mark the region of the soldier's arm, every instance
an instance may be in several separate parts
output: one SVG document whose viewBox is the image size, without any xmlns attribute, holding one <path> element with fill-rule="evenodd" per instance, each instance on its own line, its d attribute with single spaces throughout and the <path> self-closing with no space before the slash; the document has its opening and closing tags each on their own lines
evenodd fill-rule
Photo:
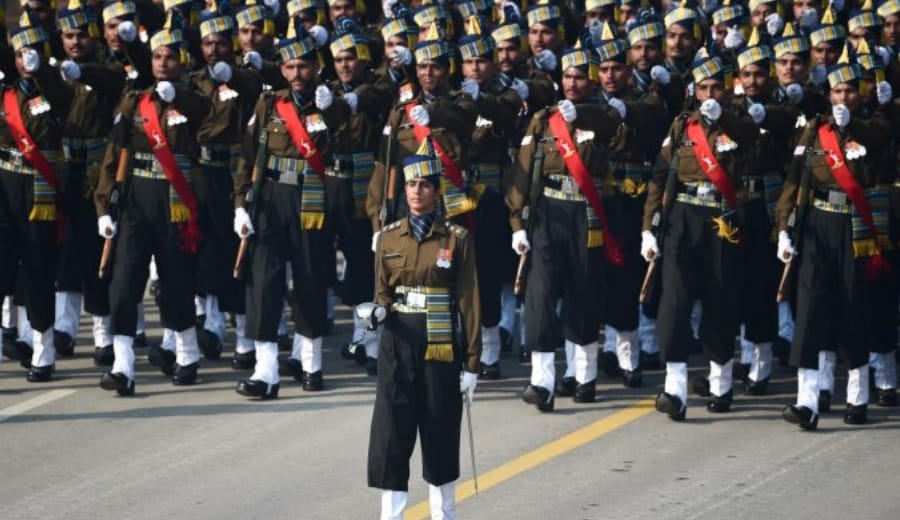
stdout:
<svg viewBox="0 0 900 520">
<path fill-rule="evenodd" d="M 263 78 L 263 81 L 271 86 L 272 90 L 280 90 L 289 86 L 281 73 L 280 67 L 273 62 L 264 60 L 262 68 L 260 72 Z"/>
<path fill-rule="evenodd" d="M 738 146 L 745 148 L 752 146 L 759 135 L 759 129 L 750 116 L 745 112 L 738 113 L 732 110 L 723 109 L 722 114 L 717 123 L 725 132 L 730 138 L 737 142 Z"/>
<path fill-rule="evenodd" d="M 477 117 L 477 108 L 470 97 L 462 95 L 453 100 L 440 99 L 426 106 L 430 119 L 430 127 L 447 128 L 465 140 L 469 140 L 474 130 Z"/>
<path fill-rule="evenodd" d="M 137 73 L 136 87 L 140 88 L 144 88 L 154 83 L 152 68 L 152 56 L 148 46 L 142 43 L 139 38 L 135 38 L 132 42 L 126 44 L 126 54 L 131 65 Z M 150 30 L 148 25 L 148 31 Z"/>
<path fill-rule="evenodd" d="M 456 241 L 455 259 L 457 266 L 455 285 L 454 290 L 463 328 L 464 345 L 466 349 L 465 370 L 474 373 L 478 372 L 482 347 L 481 326 L 481 314 L 479 292 L 476 272 L 474 242 L 466 230 L 462 230 Z"/>
<path fill-rule="evenodd" d="M 118 163 L 123 145 L 128 145 L 130 138 L 129 134 L 133 125 L 133 116 L 135 108 L 135 99 L 133 95 L 127 95 L 119 104 L 115 113 L 113 125 L 99 173 L 98 184 L 94 192 L 94 199 L 95 209 L 98 217 L 109 214 L 110 197 L 115 186 L 115 178 L 118 167 Z"/>
<path fill-rule="evenodd" d="M 648 193 L 643 212 L 642 230 L 646 231 L 652 229 L 654 216 L 661 210 L 666 182 L 674 151 L 679 145 L 678 141 L 683 123 L 682 118 L 677 118 L 672 124 L 667 135 L 662 144 L 654 169 L 654 173 L 648 185 Z"/>
<path fill-rule="evenodd" d="M 384 203 L 385 186 L 389 179 L 389 173 L 385 170 L 388 162 L 397 168 L 394 158 L 396 150 L 391 151 L 392 157 L 388 158 L 387 153 L 388 142 L 395 134 L 400 122 L 400 116 L 404 110 L 396 109 L 390 112 L 389 117 L 383 131 L 378 155 L 376 159 L 372 175 L 370 179 L 366 201 L 366 213 L 372 224 L 373 232 L 381 229 L 380 213 Z"/>
<path fill-rule="evenodd" d="M 270 101 L 270 95 L 265 95 L 258 100 L 253 115 L 248 123 L 244 136 L 241 153 L 234 177 L 232 200 L 235 208 L 244 207 L 245 199 L 252 182 L 252 171 L 255 165 L 260 133 L 268 122 L 264 120 L 267 105 Z"/>
<path fill-rule="evenodd" d="M 780 139 L 788 139 L 791 131 L 792 131 L 799 112 L 795 106 L 788 104 L 779 105 L 771 104 L 765 106 L 766 114 L 765 118 L 760 125 L 761 128 L 771 132 Z"/>
<path fill-rule="evenodd" d="M 484 92 L 480 94 L 476 102 L 478 108 L 481 115 L 485 118 L 494 122 L 495 126 L 506 128 L 511 128 L 515 125 L 521 104 L 521 100 L 513 89 L 506 89 L 498 94 Z"/>
<path fill-rule="evenodd" d="M 800 143 L 793 151 L 791 161 L 785 181 L 780 195 L 776 204 L 775 211 L 776 229 L 779 231 L 787 231 L 789 219 L 797 204 L 797 197 L 803 171 L 805 167 L 807 150 L 805 145 L 809 143 L 811 137 L 810 132 L 815 132 L 815 128 L 810 123 L 804 130 L 798 142 Z"/>
<path fill-rule="evenodd" d="M 891 129 L 887 119 L 882 113 L 876 113 L 869 117 L 852 117 L 847 127 L 847 132 L 869 150 L 880 150 L 890 145 L 891 133 Z"/>
<path fill-rule="evenodd" d="M 617 111 L 605 103 L 594 103 L 590 104 L 576 104 L 577 116 L 573 124 L 574 127 L 581 129 L 590 130 L 595 133 L 595 138 L 604 141 L 608 141 L 614 137 L 619 126 L 622 122 Z"/>
<path fill-rule="evenodd" d="M 117 100 L 121 94 L 124 88 L 126 78 L 124 70 L 119 64 L 93 63 L 81 64 L 81 77 L 79 81 L 89 86 L 95 90 L 104 98 L 111 100 Z"/>
<path fill-rule="evenodd" d="M 176 95 L 171 104 L 190 121 L 196 123 L 202 122 L 212 111 L 212 104 L 209 97 L 185 86 L 175 85 Z"/>
<path fill-rule="evenodd" d="M 556 101 L 557 94 L 552 81 L 546 77 L 536 76 L 528 80 L 524 80 L 529 89 L 528 104 L 534 111 L 542 109 L 553 105 Z"/>
<path fill-rule="evenodd" d="M 74 92 L 72 88 L 62 79 L 58 69 L 45 63 L 33 73 L 33 78 L 43 96 L 46 97 L 50 104 L 56 112 L 62 119 L 66 118 L 70 107 Z"/>
<path fill-rule="evenodd" d="M 393 88 L 388 89 L 380 87 L 378 83 L 373 84 L 363 84 L 352 91 L 358 96 L 358 105 L 357 110 L 363 112 L 374 115 L 380 114 L 384 112 L 386 107 L 392 106 L 393 100 L 393 93 L 397 90 Z"/>
<path fill-rule="evenodd" d="M 510 212 L 510 224 L 513 232 L 524 229 L 522 210 L 528 204 L 535 147 L 540 145 L 539 141 L 543 132 L 542 117 L 545 112 L 541 111 L 533 117 L 524 136 L 515 162 L 505 183 L 507 187 L 505 199 Z"/>
<path fill-rule="evenodd" d="M 344 99 L 338 96 L 335 96 L 330 106 L 322 111 L 323 120 L 328 127 L 332 129 L 336 129 L 346 122 L 352 114 L 350 107 Z"/>
<path fill-rule="evenodd" d="M 246 99 L 255 100 L 259 98 L 262 88 L 261 79 L 259 75 L 252 71 L 234 66 L 232 68 L 232 79 L 227 83 L 229 87 L 238 92 L 240 96 Z"/>
<path fill-rule="evenodd" d="M 384 261 L 383 244 L 385 237 L 379 237 L 375 255 L 377 280 L 375 282 L 375 303 L 386 307 L 389 313 L 394 302 L 394 294 L 389 282 L 390 274 L 389 270 Z"/>
</svg>

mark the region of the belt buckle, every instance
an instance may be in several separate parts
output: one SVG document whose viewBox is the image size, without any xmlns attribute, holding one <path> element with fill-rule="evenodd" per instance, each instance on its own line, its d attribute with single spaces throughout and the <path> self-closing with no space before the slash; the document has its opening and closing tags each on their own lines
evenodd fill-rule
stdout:
<svg viewBox="0 0 900 520">
<path fill-rule="evenodd" d="M 336 157 L 334 161 L 333 167 L 335 171 L 339 173 L 344 171 L 348 169 L 347 166 L 347 161 L 338 157 Z"/>
<path fill-rule="evenodd" d="M 833 190 L 829 190 L 828 197 L 828 203 L 832 205 L 841 206 L 845 206 L 847 203 L 847 196 L 845 193 Z"/>
<path fill-rule="evenodd" d="M 578 193 L 579 189 L 573 178 L 568 176 L 564 177 L 561 183 L 561 189 L 565 194 L 569 195 L 573 195 Z"/>
<path fill-rule="evenodd" d="M 418 309 L 422 309 L 426 308 L 426 294 L 419 292 L 411 292 L 406 294 L 406 302 L 408 306 Z"/>
<path fill-rule="evenodd" d="M 697 197 L 707 198 L 711 195 L 711 191 L 712 191 L 710 186 L 704 183 L 697 184 Z"/>
</svg>

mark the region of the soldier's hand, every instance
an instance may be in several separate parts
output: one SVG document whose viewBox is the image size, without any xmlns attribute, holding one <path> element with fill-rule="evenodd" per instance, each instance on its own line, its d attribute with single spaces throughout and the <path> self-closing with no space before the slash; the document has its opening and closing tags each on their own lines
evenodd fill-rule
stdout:
<svg viewBox="0 0 900 520">
<path fill-rule="evenodd" d="M 155 89 L 155 90 L 161 100 L 167 103 L 171 103 L 174 99 L 176 95 L 176 91 L 173 84 L 168 81 L 159 81 Z"/>
<path fill-rule="evenodd" d="M 715 122 L 721 117 L 722 111 L 721 105 L 713 98 L 709 98 L 702 103 L 700 109 L 700 114 L 711 122 Z"/>
<path fill-rule="evenodd" d="M 28 73 L 32 73 L 38 70 L 41 64 L 41 58 L 39 53 L 33 49 L 26 47 L 22 49 L 21 53 L 24 71 Z"/>
<path fill-rule="evenodd" d="M 478 374 L 470 372 L 464 370 L 460 375 L 460 393 L 467 395 L 470 404 L 473 402 L 475 389 L 476 390 Z"/>
<path fill-rule="evenodd" d="M 81 70 L 78 64 L 71 60 L 66 60 L 61 63 L 60 68 L 62 78 L 67 81 L 74 81 L 78 80 L 81 76 Z"/>
<path fill-rule="evenodd" d="M 318 47 L 322 47 L 327 44 L 328 38 L 328 32 L 323 26 L 319 25 L 314 25 L 308 31 L 310 35 L 314 38 L 316 42 Z"/>
<path fill-rule="evenodd" d="M 398 45 L 394 47 L 391 59 L 392 59 L 391 64 L 392 68 L 399 68 L 407 66 L 412 63 L 412 55 L 408 48 Z"/>
<path fill-rule="evenodd" d="M 381 231 L 375 231 L 372 236 L 371 245 L 371 249 L 374 254 L 377 250 L 378 241 L 381 233 Z"/>
<path fill-rule="evenodd" d="M 664 66 L 660 65 L 656 65 L 651 68 L 650 73 L 651 79 L 656 82 L 662 85 L 668 85 L 671 80 L 671 76 L 668 70 Z"/>
<path fill-rule="evenodd" d="M 250 217 L 245 208 L 240 207 L 235 209 L 234 216 L 233 228 L 238 237 L 242 239 L 246 238 L 255 233 Z"/>
<path fill-rule="evenodd" d="M 765 17 L 766 29 L 769 35 L 773 37 L 779 35 L 781 31 L 784 26 L 784 21 L 782 17 L 776 13 L 772 13 Z"/>
<path fill-rule="evenodd" d="M 320 85 L 316 88 L 315 95 L 315 101 L 316 107 L 320 110 L 325 110 L 329 108 L 333 103 L 334 97 L 332 93 L 328 87 L 324 85 Z"/>
<path fill-rule="evenodd" d="M 477 100 L 480 92 L 480 88 L 477 82 L 471 79 L 464 79 L 461 84 L 461 88 L 462 92 L 466 94 L 474 100 Z"/>
<path fill-rule="evenodd" d="M 790 237 L 786 231 L 780 231 L 778 235 L 777 255 L 780 260 L 785 263 L 789 263 L 796 254 L 796 251 L 793 246 Z"/>
<path fill-rule="evenodd" d="M 608 100 L 609 106 L 616 110 L 621 120 L 625 120 L 627 113 L 627 108 L 624 102 L 617 98 L 613 97 Z"/>
<path fill-rule="evenodd" d="M 832 106 L 832 113 L 835 123 L 838 127 L 842 128 L 846 127 L 850 120 L 851 116 L 850 110 L 848 109 L 846 105 L 840 104 Z"/>
<path fill-rule="evenodd" d="M 886 81 L 882 81 L 877 84 L 876 90 L 877 98 L 879 105 L 884 105 L 888 103 L 892 100 L 893 96 L 892 88 L 890 84 Z"/>
<path fill-rule="evenodd" d="M 569 123 L 573 122 L 577 117 L 577 111 L 575 105 L 570 100 L 566 99 L 559 102 L 558 105 L 558 109 L 562 115 L 564 120 Z"/>
<path fill-rule="evenodd" d="M 644 230 L 641 235 L 641 255 L 646 261 L 651 262 L 661 257 L 656 238 L 650 230 Z"/>
<path fill-rule="evenodd" d="M 748 113 L 751 117 L 754 122 L 758 125 L 762 123 L 765 120 L 766 114 L 765 106 L 760 103 L 751 103 L 748 107 Z"/>
<path fill-rule="evenodd" d="M 134 41 L 137 36 L 137 29 L 134 23 L 126 20 L 121 22 L 117 27 L 117 31 L 118 37 L 126 43 L 130 43 Z"/>
<path fill-rule="evenodd" d="M 809 7 L 805 7 L 801 12 L 798 19 L 799 27 L 807 29 L 811 28 L 818 22 L 818 14 L 815 8 Z"/>
<path fill-rule="evenodd" d="M 397 3 L 398 0 L 384 0 L 382 3 L 382 8 L 385 21 L 386 20 L 390 20 L 394 18 L 393 10 L 393 6 Z"/>
<path fill-rule="evenodd" d="M 354 310 L 356 317 L 365 329 L 371 331 L 375 331 L 380 324 L 384 321 L 387 315 L 387 310 L 384 306 L 374 303 L 368 302 L 357 305 Z"/>
<path fill-rule="evenodd" d="M 420 105 L 416 105 L 410 112 L 410 117 L 415 124 L 422 126 L 428 126 L 430 122 L 430 117 L 428 113 L 426 108 Z"/>
<path fill-rule="evenodd" d="M 555 54 L 550 49 L 543 49 L 534 56 L 534 62 L 536 66 L 542 70 L 549 72 L 555 71 L 558 65 L 558 60 Z"/>
<path fill-rule="evenodd" d="M 785 92 L 787 97 L 791 102 L 795 104 L 799 104 L 803 99 L 804 95 L 802 86 L 797 83 L 791 83 L 785 88 Z"/>
<path fill-rule="evenodd" d="M 521 255 L 529 251 L 531 247 L 525 230 L 520 230 L 513 233 L 512 238 L 512 248 L 516 254 Z"/>
<path fill-rule="evenodd" d="M 227 63 L 221 61 L 214 64 L 210 69 L 210 77 L 214 80 L 222 83 L 226 83 L 231 80 L 233 73 L 231 66 Z"/>
<path fill-rule="evenodd" d="M 530 92 L 528 85 L 523 81 L 515 77 L 511 83 L 510 88 L 514 90 L 520 98 L 524 101 L 528 99 Z"/>
<path fill-rule="evenodd" d="M 810 79 L 815 86 L 820 86 L 826 82 L 827 76 L 827 71 L 825 66 L 821 64 L 815 64 L 810 70 Z"/>
<path fill-rule="evenodd" d="M 350 108 L 353 114 L 357 113 L 358 105 L 358 95 L 352 92 L 343 94 L 343 98 Z"/>
<path fill-rule="evenodd" d="M 98 232 L 99 236 L 106 239 L 113 238 L 117 233 L 117 225 L 113 221 L 109 215 L 104 215 L 98 218 Z"/>
<path fill-rule="evenodd" d="M 254 51 L 249 51 L 243 55 L 243 64 L 249 66 L 258 71 L 262 69 L 263 65 L 263 61 L 261 56 L 258 52 Z"/>
<path fill-rule="evenodd" d="M 269 8 L 272 12 L 273 17 L 277 16 L 281 8 L 281 4 L 279 0 L 264 0 L 264 5 Z"/>
<path fill-rule="evenodd" d="M 738 25 L 735 25 L 727 29 L 726 35 L 723 42 L 726 49 L 731 50 L 737 49 L 745 43 L 745 39 L 743 34 Z"/>
</svg>

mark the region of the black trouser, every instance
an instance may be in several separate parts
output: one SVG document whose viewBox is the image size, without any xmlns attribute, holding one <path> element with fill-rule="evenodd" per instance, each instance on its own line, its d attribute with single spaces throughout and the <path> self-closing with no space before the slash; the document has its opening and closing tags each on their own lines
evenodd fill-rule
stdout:
<svg viewBox="0 0 900 520">
<path fill-rule="evenodd" d="M 60 252 L 57 274 L 56 291 L 83 293 L 83 303 L 85 311 L 96 316 L 105 316 L 110 314 L 109 292 L 109 280 L 97 277 L 104 240 L 97 232 L 97 217 L 92 198 L 93 192 L 88 180 L 85 164 L 69 162 L 66 176 L 63 186 L 64 200 L 68 222 L 67 231 Z"/>
<path fill-rule="evenodd" d="M 378 361 L 378 376 L 368 455 L 368 486 L 382 489 L 402 491 L 408 490 L 409 461 L 415 446 L 417 430 L 421 443 L 423 479 L 431 485 L 440 486 L 458 479 L 462 399 L 459 390 L 459 375 L 462 369 L 462 359 L 457 359 L 453 362 L 425 361 L 426 339 L 426 314 L 407 314 L 393 313 L 387 318 L 381 340 Z"/>
<path fill-rule="evenodd" d="M 489 189 L 483 195 L 475 212 L 475 225 L 474 236 L 479 293 L 482 315 L 482 326 L 490 328 L 498 325 L 501 317 L 501 296 L 503 283 L 509 278 L 508 260 L 511 250 L 509 246 L 510 236 L 508 210 L 503 200 L 497 192 Z"/>
<path fill-rule="evenodd" d="M 121 203 L 110 287 L 111 328 L 114 335 L 135 336 L 138 303 L 142 301 L 148 274 L 149 262 L 154 256 L 159 278 L 160 295 L 159 299 L 162 327 L 182 332 L 195 324 L 194 296 L 196 292 L 197 255 L 188 253 L 183 249 L 178 230 L 179 224 L 172 223 L 170 218 L 169 181 L 162 179 L 154 179 L 132 176 Z"/>
<path fill-rule="evenodd" d="M 200 215 L 200 224 L 204 234 L 204 240 L 198 252 L 199 270 L 198 268 L 197 291 L 201 294 L 209 294 L 217 297 L 219 309 L 224 312 L 245 313 L 245 288 L 243 282 L 233 277 L 233 269 L 240 241 L 233 229 L 233 204 L 231 198 L 233 182 L 229 168 L 203 165 L 203 181 L 195 183 Z"/>
<path fill-rule="evenodd" d="M 691 338 L 690 318 L 693 301 L 700 299 L 703 310 L 699 333 L 704 351 L 711 361 L 722 364 L 732 359 L 740 309 L 741 245 L 731 243 L 717 236 L 711 219 L 721 214 L 721 210 L 675 201 L 671 209 L 662 247 L 663 259 L 661 277 L 662 288 L 657 323 L 657 336 L 665 362 L 686 362 L 690 352 Z"/>
<path fill-rule="evenodd" d="M 329 263 L 328 255 L 333 256 L 333 249 L 327 241 L 325 230 L 304 230 L 300 228 L 301 187 L 297 185 L 283 184 L 266 178 L 257 197 L 253 224 L 256 234 L 252 236 L 249 256 L 250 268 L 246 283 L 246 338 L 275 343 L 286 294 L 286 264 L 290 261 L 293 280 L 293 314 L 296 332 L 311 339 L 324 334 L 326 315 L 326 294 L 329 281 L 327 270 Z"/>
<path fill-rule="evenodd" d="M 579 345 L 586 345 L 598 340 L 600 325 L 604 315 L 606 300 L 606 266 L 601 247 L 587 248 L 587 223 L 586 202 L 572 202 L 541 197 L 533 214 L 535 221 L 531 241 L 531 266 L 528 274 L 525 304 L 526 348 L 531 351 L 553 352 L 558 345 L 560 336 Z M 561 315 L 556 314 L 557 302 L 562 297 Z"/>
<path fill-rule="evenodd" d="M 777 248 L 772 239 L 772 227 L 764 199 L 747 200 L 743 205 L 744 217 L 742 230 L 743 282 L 741 302 L 741 321 L 745 327 L 744 337 L 748 341 L 756 344 L 774 341 L 778 334 L 778 310 L 776 296 L 781 273 L 784 265 L 777 257 Z"/>
<path fill-rule="evenodd" d="M 900 256 L 895 251 L 883 253 L 890 259 L 892 268 L 890 272 L 885 276 L 868 284 L 871 298 L 871 317 L 872 337 L 869 341 L 870 352 L 882 354 L 897 351 L 898 335 L 898 307 L 900 307 L 900 288 L 898 284 L 897 269 L 900 269 Z"/>
<path fill-rule="evenodd" d="M 54 286 L 58 253 L 56 221 L 29 221 L 33 200 L 33 176 L 0 170 L 0 294 L 14 294 L 17 283 L 23 283 L 24 301 L 32 328 L 41 333 L 52 327 L 55 320 L 55 290 Z"/>
<path fill-rule="evenodd" d="M 818 369 L 818 350 L 837 348 L 852 370 L 868 362 L 869 342 L 872 324 L 870 285 L 865 278 L 865 258 L 854 259 L 850 215 L 823 211 L 811 206 L 805 221 L 799 252 L 799 269 L 797 277 L 797 309 L 790 363 L 801 368 Z M 897 313 L 896 306 L 889 311 Z"/>
<path fill-rule="evenodd" d="M 608 283 L 611 301 L 607 307 L 606 323 L 619 331 L 636 331 L 639 324 L 639 296 L 647 265 L 640 253 L 643 206 L 647 196 L 633 197 L 623 194 L 619 194 L 608 199 L 606 210 L 609 216 L 611 228 L 620 242 L 625 263 L 621 266 L 608 265 Z"/>
<path fill-rule="evenodd" d="M 343 252 L 346 263 L 345 277 L 338 290 L 343 303 L 347 305 L 355 305 L 373 300 L 374 290 L 374 255 L 371 250 L 372 230 L 370 220 L 363 214 L 357 218 L 352 180 L 326 176 L 325 181 L 327 211 L 326 220 L 327 235 L 325 240 L 326 244 L 333 244 L 336 237 L 338 241 L 338 248 Z M 329 255 L 329 279 L 335 272 L 334 255 Z"/>
</svg>

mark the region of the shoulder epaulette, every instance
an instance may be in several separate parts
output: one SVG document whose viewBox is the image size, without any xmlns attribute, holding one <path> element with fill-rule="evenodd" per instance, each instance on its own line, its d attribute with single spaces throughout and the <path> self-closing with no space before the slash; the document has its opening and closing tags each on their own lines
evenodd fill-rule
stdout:
<svg viewBox="0 0 900 520">
<path fill-rule="evenodd" d="M 398 228 L 399 228 L 402 223 L 402 218 L 401 220 L 397 220 L 389 224 L 384 228 L 384 232 L 386 232 L 394 230 Z"/>
<path fill-rule="evenodd" d="M 448 227 L 451 232 L 459 238 L 464 238 L 468 235 L 468 230 L 464 227 L 460 225 L 454 224 L 450 223 L 452 224 L 448 224 Z"/>
</svg>

